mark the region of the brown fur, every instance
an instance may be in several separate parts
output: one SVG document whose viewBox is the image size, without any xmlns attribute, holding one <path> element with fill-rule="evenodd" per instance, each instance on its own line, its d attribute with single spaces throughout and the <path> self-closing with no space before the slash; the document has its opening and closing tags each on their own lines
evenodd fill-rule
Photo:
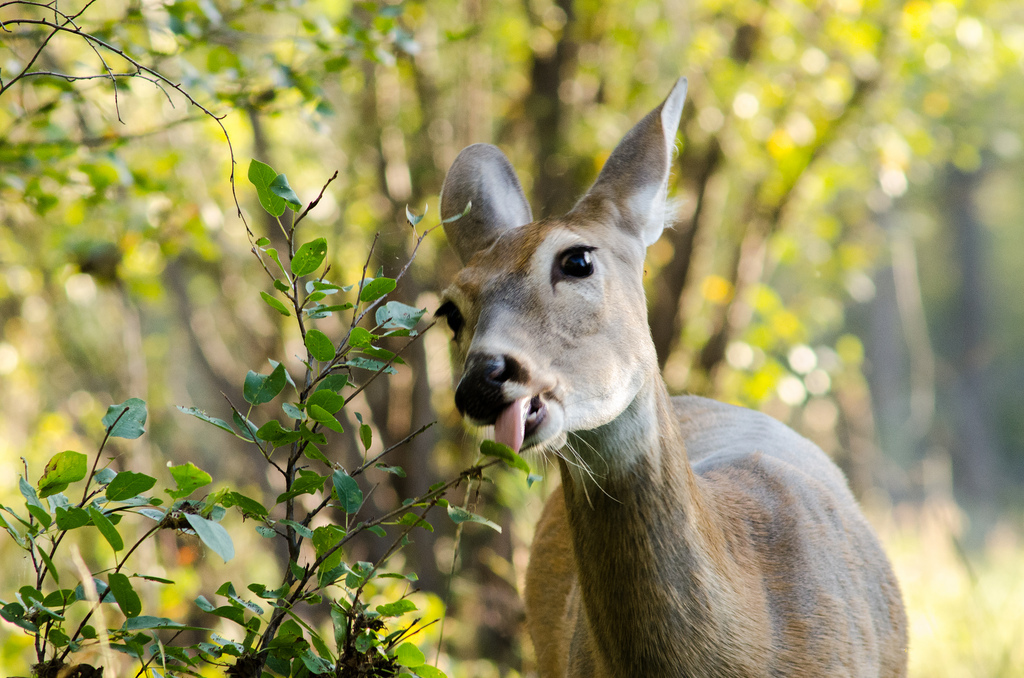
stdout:
<svg viewBox="0 0 1024 678">
<path fill-rule="evenodd" d="M 718 464 L 713 453 L 697 464 L 701 471 L 689 473 L 684 441 L 673 440 L 678 419 L 663 421 L 662 438 L 683 444 L 661 456 L 667 467 L 637 470 L 624 485 L 609 484 L 588 500 L 573 493 L 571 479 L 550 496 L 535 535 L 525 593 L 528 627 L 535 644 L 540 676 L 868 676 L 897 677 L 906 675 L 906 624 L 897 583 L 868 525 L 856 511 L 848 491 L 815 507 L 833 489 L 819 486 L 810 493 L 773 469 L 779 459 L 754 449 L 737 460 Z M 751 423 L 794 445 L 796 453 L 820 455 L 813 463 L 828 463 L 811 444 L 761 415 L 694 397 L 675 401 L 680 410 L 694 412 L 687 425 L 708 427 L 704 435 Z M 566 672 L 566 657 L 584 655 L 594 673 Z M 668 572 L 646 570 L 642 561 L 658 562 L 658 549 L 669 549 L 675 556 L 662 559 Z M 585 607 L 574 604 L 581 596 L 589 601 Z M 628 637 L 631 627 L 641 637 Z"/>
<path fill-rule="evenodd" d="M 445 294 L 467 321 L 456 340 L 456 355 L 468 365 L 457 393 L 487 399 L 480 413 L 500 413 L 513 401 L 530 398 L 547 408 L 525 443 L 557 454 L 562 484 L 547 501 L 532 547 L 525 594 L 528 625 L 542 678 L 754 678 L 900 678 L 906 675 L 906 621 L 898 585 L 883 551 L 835 465 L 814 445 L 766 415 L 696 397 L 670 398 L 659 373 L 647 322 L 642 283 L 644 249 L 660 233 L 672 146 L 686 84 L 680 80 L 665 103 L 642 120 L 616 148 L 592 189 L 568 215 L 534 223 L 512 169 L 497 148 L 478 145 L 463 150 L 445 181 L 441 214 L 446 220 L 472 200 L 469 217 L 446 224 L 445 230 L 465 266 Z M 594 264 L 587 275 L 568 275 L 558 267 L 563 254 L 584 245 Z"/>
</svg>

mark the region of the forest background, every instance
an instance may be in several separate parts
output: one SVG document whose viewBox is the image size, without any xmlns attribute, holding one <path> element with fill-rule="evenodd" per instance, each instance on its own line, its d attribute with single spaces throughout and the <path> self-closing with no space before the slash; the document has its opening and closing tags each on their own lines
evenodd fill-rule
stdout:
<svg viewBox="0 0 1024 678">
<path fill-rule="evenodd" d="M 405 209 L 434 223 L 443 175 L 460 148 L 478 141 L 498 144 L 517 168 L 537 215 L 557 214 L 573 205 L 624 132 L 663 98 L 678 75 L 690 80 L 671 191 L 679 200 L 676 226 L 649 250 L 647 277 L 652 331 L 669 387 L 762 409 L 819 443 L 842 467 L 891 554 L 910 610 L 912 676 L 1024 676 L 1024 267 L 1024 88 L 1024 6 L 1017 2 L 747 1 L 440 0 L 398 3 L 207 0 L 175 2 L 109 2 L 58 6 L 90 33 L 152 72 L 75 35 L 7 21 L 47 17 L 47 8 L 27 2 L 0 2 L 0 495 L 11 503 L 25 466 L 40 468 L 58 450 L 95 448 L 107 406 L 137 396 L 149 403 L 148 434 L 116 458 L 118 468 L 147 471 L 188 461 L 237 486 L 272 487 L 230 437 L 216 438 L 175 404 L 230 415 L 223 398 L 270 356 L 304 354 L 301 339 L 282 330 L 286 319 L 258 300 L 269 280 L 251 261 L 251 241 L 236 212 L 235 195 L 255 235 L 280 240 L 243 178 L 251 157 L 275 166 L 307 203 L 337 170 L 311 220 L 331 245 L 330 263 L 340 279 L 357 281 L 376 233 L 373 266 L 394 276 L 415 246 Z M 438 664 L 452 676 L 530 676 L 533 668 L 519 597 L 532 530 L 555 472 L 534 468 L 550 478 L 527 487 L 520 476 L 499 473 L 482 491 L 475 509 L 505 529 L 423 532 L 400 554 L 435 616 L 449 606 Z M 412 495 L 472 462 L 480 435 L 464 430 L 453 405 L 447 329 L 436 326 L 411 346 L 397 375 L 373 383 L 356 403 L 377 440 L 397 441 L 437 421 L 398 453 L 409 475 L 374 477 L 371 502 Z M 193 537 L 164 538 L 149 556 L 177 582 L 156 601 L 167 616 L 186 617 L 209 583 L 283 565 L 269 553 L 221 564 Z M 430 313 L 458 264 L 438 228 L 423 244 L 395 296 Z M 3 621 L 3 673 L 27 672 L 29 638 Z M 29 566 L 11 543 L 0 544 L 5 582 Z M 233 536 L 240 551 L 260 549 L 258 536 L 239 522 Z M 354 437 L 331 438 L 341 456 L 357 454 Z M 440 640 L 436 627 L 418 639 L 432 658 Z"/>
</svg>

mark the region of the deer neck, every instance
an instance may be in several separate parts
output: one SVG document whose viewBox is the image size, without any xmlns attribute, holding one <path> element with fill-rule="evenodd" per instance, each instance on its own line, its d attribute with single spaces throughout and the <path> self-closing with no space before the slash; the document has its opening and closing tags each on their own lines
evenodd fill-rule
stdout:
<svg viewBox="0 0 1024 678">
<path fill-rule="evenodd" d="M 607 675 L 675 675 L 681 666 L 717 666 L 729 653 L 719 632 L 720 624 L 712 617 L 721 608 L 715 567 L 709 560 L 709 546 L 722 541 L 713 537 L 717 530 L 704 506 L 704 494 L 689 464 L 669 397 L 659 374 L 650 376 L 632 403 L 617 419 L 595 430 L 573 434 L 569 439 L 581 465 L 574 466 L 568 449 L 560 464 L 567 513 L 592 651 L 598 654 Z"/>
</svg>

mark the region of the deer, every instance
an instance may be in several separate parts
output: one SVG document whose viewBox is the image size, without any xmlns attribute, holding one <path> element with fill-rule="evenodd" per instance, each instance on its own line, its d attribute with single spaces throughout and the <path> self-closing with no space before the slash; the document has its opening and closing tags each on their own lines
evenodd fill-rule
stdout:
<svg viewBox="0 0 1024 678">
<path fill-rule="evenodd" d="M 860 509 L 841 471 L 819 447 L 767 414 L 697 396 L 671 397 L 660 373 L 648 322 L 643 282 L 645 250 L 658 239 L 666 223 L 668 184 L 688 81 L 680 77 L 666 99 L 626 134 L 607 160 L 593 185 L 566 215 L 536 220 L 510 161 L 498 147 L 478 143 L 462 149 L 445 177 L 440 200 L 445 233 L 463 267 L 442 295 L 436 313 L 453 331 L 453 359 L 462 372 L 453 395 L 458 412 L 473 426 L 494 426 L 494 439 L 515 450 L 555 457 L 561 482 L 546 501 L 531 549 L 524 596 L 527 625 L 542 678 L 707 677 L 898 677 L 907 675 L 906 616 L 897 579 L 876 535 Z"/>
</svg>

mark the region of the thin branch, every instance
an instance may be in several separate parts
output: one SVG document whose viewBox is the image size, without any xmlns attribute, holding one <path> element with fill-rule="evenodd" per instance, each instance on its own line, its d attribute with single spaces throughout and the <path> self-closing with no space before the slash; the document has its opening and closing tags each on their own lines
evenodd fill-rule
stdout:
<svg viewBox="0 0 1024 678">
<path fill-rule="evenodd" d="M 366 381 L 348 396 L 345 401 L 345 406 L 357 395 L 361 392 L 371 383 L 391 366 L 401 355 L 404 351 L 422 336 L 428 330 L 436 324 L 436 320 L 421 332 L 415 336 L 410 338 L 410 341 L 408 342 L 396 352 L 394 356 L 378 370 Z"/>
<path fill-rule="evenodd" d="M 349 474 L 354 477 L 362 473 L 368 468 L 373 465 L 385 456 L 406 443 L 410 441 L 437 423 L 438 422 L 435 421 L 425 424 L 415 431 L 411 433 L 400 441 L 386 448 L 376 455 L 365 462 L 351 473 Z"/>
<path fill-rule="evenodd" d="M 110 426 L 106 430 L 104 437 L 98 450 L 91 470 L 86 480 L 86 484 L 83 493 L 83 497 L 77 508 L 83 508 L 88 499 L 88 489 L 92 480 L 95 475 L 99 460 L 112 432 L 124 415 L 129 411 L 130 407 L 125 407 Z"/>
<path fill-rule="evenodd" d="M 37 142 L 9 142 L 7 137 L 0 137 L 0 143 L 10 149 L 24 149 L 24 152 L 31 153 L 30 149 L 70 147 L 83 147 L 94 148 L 114 143 L 120 143 L 148 137 L 164 133 L 171 128 L 200 121 L 206 116 L 186 116 L 163 124 L 158 128 L 154 128 L 128 134 L 114 136 L 94 136 L 60 140 L 45 140 Z M 21 115 L 7 131 L 10 132 L 17 124 L 25 122 L 35 115 L 45 113 L 46 105 L 39 110 Z"/>
<path fill-rule="evenodd" d="M 119 573 L 129 557 L 144 541 L 157 531 L 163 527 L 162 523 L 157 523 L 140 538 L 136 542 L 129 550 L 121 561 L 113 570 L 114 573 Z M 79 624 L 75 631 L 70 637 L 71 641 L 77 639 L 97 608 L 102 604 L 102 600 L 97 600 L 93 605 L 92 609 L 86 614 Z M 74 642 L 68 644 L 59 659 L 63 662 L 74 647 Z"/>
<path fill-rule="evenodd" d="M 370 252 L 364 265 L 357 293 L 356 302 L 353 307 L 353 317 L 346 337 L 339 345 L 347 344 L 352 331 L 361 320 L 387 298 L 386 294 L 366 306 L 362 312 L 358 314 L 359 308 L 358 294 L 362 291 L 373 250 L 380 236 L 378 231 L 371 244 Z M 442 224 L 437 224 L 418 236 L 416 243 L 406 263 L 394 279 L 397 284 L 404 276 L 413 262 L 424 239 L 432 232 Z M 338 367 L 348 353 L 347 350 L 335 356 L 322 371 L 320 377 L 312 382 L 315 384 Z M 384 369 L 380 370 L 352 395 L 353 396 L 363 389 L 381 373 Z M 410 342 L 398 352 L 399 356 L 411 342 Z M 386 364 L 385 368 L 392 365 L 394 358 Z M 422 331 L 428 330 L 436 323 L 432 323 Z M 351 396 L 346 402 L 351 400 Z"/>
<path fill-rule="evenodd" d="M 238 217 L 242 220 L 251 241 L 255 237 L 243 213 L 238 199 L 235 175 L 237 163 L 232 142 L 223 121 L 225 116 L 219 116 L 200 103 L 179 84 L 159 72 L 139 62 L 122 50 L 76 27 L 72 28 L 46 20 L 30 19 L 14 19 L 6 23 L 16 25 L 35 25 L 47 27 L 53 31 L 46 42 L 59 32 L 64 32 L 80 37 L 90 43 L 119 56 L 140 71 L 163 83 L 183 96 L 189 103 L 197 108 L 214 121 L 220 129 L 228 147 L 230 159 L 230 170 L 229 181 Z M 24 75 L 38 56 L 38 52 L 22 73 L 9 82 L 0 86 L 0 95 Z"/>
<path fill-rule="evenodd" d="M 348 474 L 354 478 L 363 473 L 367 468 L 375 463 L 388 454 L 405 444 L 409 442 L 432 426 L 438 422 L 434 421 L 424 425 L 404 438 L 400 441 L 390 446 L 356 469 Z M 319 505 L 307 514 L 306 518 L 301 521 L 301 525 L 308 526 L 314 517 L 329 504 L 331 498 L 331 494 L 327 493 Z"/>
<path fill-rule="evenodd" d="M 358 314 L 359 302 L 359 298 L 365 283 L 367 271 L 375 248 L 380 236 L 380 231 L 376 232 L 369 248 L 366 261 L 364 264 L 360 280 L 356 290 L 356 302 L 353 307 L 352 320 L 350 325 L 349 336 L 351 333 L 351 329 L 355 327 L 363 316 Z"/>
<path fill-rule="evenodd" d="M 422 243 L 432 232 L 442 225 L 438 224 L 423 232 L 423 234 L 418 235 L 416 243 L 412 252 L 409 256 L 407 262 L 394 278 L 396 284 L 402 279 L 409 269 L 412 263 L 415 258 Z M 358 318 L 353 325 L 357 324 L 364 317 L 381 303 L 386 297 L 381 297 L 364 308 L 363 312 L 359 314 Z"/>
<path fill-rule="evenodd" d="M 338 543 L 327 549 L 311 564 L 305 567 L 305 573 L 286 600 L 278 607 L 263 634 L 260 645 L 260 652 L 264 651 L 269 642 L 274 636 L 284 616 L 305 594 L 305 587 L 324 562 L 356 535 L 368 529 L 382 524 L 410 510 L 412 506 L 429 502 L 429 504 L 420 516 L 421 521 L 430 509 L 434 507 L 447 491 L 467 479 L 480 477 L 485 470 L 503 461 L 499 459 L 495 459 L 477 465 L 463 471 L 455 478 L 416 498 L 409 504 L 400 506 L 372 520 L 360 524 L 358 529 L 348 533 Z M 406 533 L 417 525 L 414 524 L 407 529 Z"/>
<path fill-rule="evenodd" d="M 271 459 L 271 454 L 266 451 L 260 442 L 256 439 L 253 431 L 249 430 L 246 425 L 246 430 L 253 438 L 251 441 L 243 436 L 242 439 L 253 443 L 257 446 L 265 460 L 276 468 L 280 472 L 284 474 L 285 472 L 278 464 Z M 242 421 L 244 426 L 248 422 L 248 418 L 243 416 L 239 410 L 235 407 L 230 399 L 226 394 L 222 393 L 222 395 L 229 405 L 233 414 L 237 415 Z"/>
<path fill-rule="evenodd" d="M 314 200 L 310 202 L 300 215 L 293 221 L 291 228 L 292 232 L 293 232 L 300 222 L 306 217 L 308 213 L 318 205 L 322 198 L 327 188 L 338 176 L 339 172 L 336 170 L 332 176 L 327 181 L 322 188 L 318 196 Z"/>
</svg>

